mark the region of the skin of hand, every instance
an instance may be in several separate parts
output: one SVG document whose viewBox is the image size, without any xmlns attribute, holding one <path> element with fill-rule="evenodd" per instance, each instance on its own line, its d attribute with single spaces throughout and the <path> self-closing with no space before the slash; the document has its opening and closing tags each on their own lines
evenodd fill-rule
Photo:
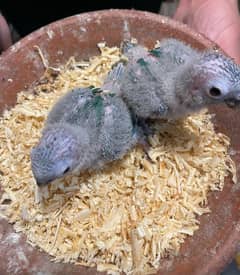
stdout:
<svg viewBox="0 0 240 275">
<path fill-rule="evenodd" d="M 220 46 L 226 53 L 234 59 L 236 63 L 240 63 L 240 18 L 238 8 L 238 0 L 217 0 L 219 1 L 211 0 L 180 0 L 179 5 L 175 14 L 173 18 L 188 25 L 194 29 L 198 32 L 203 34 L 210 39 Z"/>
<path fill-rule="evenodd" d="M 0 12 L 0 52 L 6 50 L 10 45 L 11 47 L 12 42 L 10 30 L 8 25 L 3 15 Z"/>
</svg>

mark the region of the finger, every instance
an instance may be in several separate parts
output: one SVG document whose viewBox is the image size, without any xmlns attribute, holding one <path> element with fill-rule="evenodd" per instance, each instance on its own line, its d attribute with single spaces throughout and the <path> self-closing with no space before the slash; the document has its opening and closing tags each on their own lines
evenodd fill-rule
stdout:
<svg viewBox="0 0 240 275">
<path fill-rule="evenodd" d="M 173 17 L 176 20 L 183 22 L 185 21 L 189 13 L 189 8 L 191 3 L 190 2 L 192 1 L 186 0 L 180 0 L 178 7 Z"/>
<path fill-rule="evenodd" d="M 1 13 L 0 14 L 0 51 L 2 50 L 6 50 L 12 43 L 11 35 L 9 27 L 5 19 Z"/>
<path fill-rule="evenodd" d="M 240 64 L 240 46 L 239 48 L 240 42 L 240 34 L 239 30 L 240 22 L 240 18 L 233 23 L 234 24 L 229 25 L 226 29 L 222 31 L 220 35 L 217 37 L 216 42 L 226 53 L 234 59 L 236 63 Z M 227 40 L 226 38 L 227 36 Z"/>
</svg>

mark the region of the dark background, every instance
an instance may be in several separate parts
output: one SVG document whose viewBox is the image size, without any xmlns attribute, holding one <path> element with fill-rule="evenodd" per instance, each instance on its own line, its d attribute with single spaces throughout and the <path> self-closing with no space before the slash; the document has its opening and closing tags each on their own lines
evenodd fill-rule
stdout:
<svg viewBox="0 0 240 275">
<path fill-rule="evenodd" d="M 63 18 L 80 13 L 89 11 L 113 8 L 126 9 L 133 9 L 149 11 L 157 13 L 159 12 L 161 0 L 131 0 L 127 1 L 115 0 L 99 0 L 95 1 L 91 0 L 79 1 L 68 0 L 50 1 L 49 2 L 43 1 L 38 1 L 6 0 L 0 0 L 0 10 L 5 17 L 6 17 L 7 21 L 11 23 L 19 34 L 22 37 L 36 29 L 59 19 Z"/>
</svg>

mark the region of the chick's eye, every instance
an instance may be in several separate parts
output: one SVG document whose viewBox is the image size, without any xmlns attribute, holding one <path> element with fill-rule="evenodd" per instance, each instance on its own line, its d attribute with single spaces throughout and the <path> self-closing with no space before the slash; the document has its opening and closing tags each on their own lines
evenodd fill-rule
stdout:
<svg viewBox="0 0 240 275">
<path fill-rule="evenodd" d="M 70 167 L 67 167 L 64 171 L 63 174 L 66 174 L 68 171 L 69 173 Z"/>
<path fill-rule="evenodd" d="M 222 94 L 221 90 L 215 87 L 211 87 L 213 88 L 210 88 L 209 92 L 210 96 L 215 97 L 220 97 Z"/>
</svg>

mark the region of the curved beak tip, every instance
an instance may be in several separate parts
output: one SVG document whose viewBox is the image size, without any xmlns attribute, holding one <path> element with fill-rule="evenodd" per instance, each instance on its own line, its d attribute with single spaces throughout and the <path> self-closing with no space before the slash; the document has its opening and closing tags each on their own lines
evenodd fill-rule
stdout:
<svg viewBox="0 0 240 275">
<path fill-rule="evenodd" d="M 36 181 L 37 186 L 42 186 L 44 184 L 42 182 L 38 181 Z"/>
<path fill-rule="evenodd" d="M 227 106 L 231 108 L 235 108 L 239 106 L 240 106 L 240 100 L 232 99 L 228 100 L 225 101 L 225 102 Z"/>
</svg>

